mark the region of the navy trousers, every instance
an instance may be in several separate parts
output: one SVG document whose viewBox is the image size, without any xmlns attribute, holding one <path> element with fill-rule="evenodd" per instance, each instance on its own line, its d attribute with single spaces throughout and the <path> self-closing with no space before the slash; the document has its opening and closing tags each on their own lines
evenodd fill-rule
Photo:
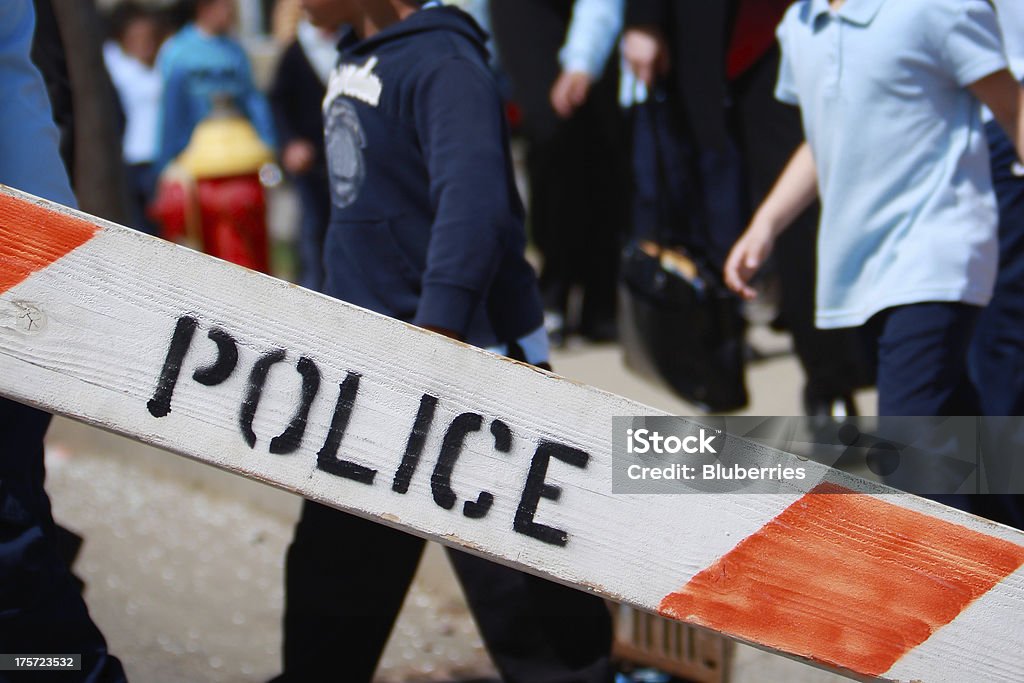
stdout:
<svg viewBox="0 0 1024 683">
<path fill-rule="evenodd" d="M 979 316 L 970 349 L 969 364 L 971 377 L 978 391 L 982 415 L 1024 415 L 1024 168 L 1020 165 L 1013 145 L 997 123 L 991 121 L 986 128 L 989 142 L 993 179 L 999 206 L 999 236 L 1000 258 L 998 275 L 992 300 Z"/>
<path fill-rule="evenodd" d="M 1000 261 L 996 285 L 991 302 L 979 315 L 969 353 L 969 372 L 978 394 L 981 414 L 993 416 L 1024 416 L 1024 171 L 1013 145 L 997 122 L 991 121 L 986 128 L 991 160 L 992 176 L 999 207 L 999 235 Z M 1024 529 L 1024 495 L 1016 494 L 989 495 L 977 514 Z"/>
<path fill-rule="evenodd" d="M 69 681 L 88 683 L 114 683 L 126 680 L 120 661 L 108 654 L 104 639 L 90 617 L 77 585 L 57 550 L 56 531 L 49 500 L 44 490 L 43 438 L 50 421 L 50 415 L 0 397 L 0 650 L 5 654 L 82 654 L 82 670 L 78 672 L 35 672 L 24 675 L 0 672 L 0 682 L 28 679 L 34 682 Z"/>
<path fill-rule="evenodd" d="M 330 192 L 328 183 L 326 166 L 318 165 L 305 174 L 292 178 L 301 203 L 301 220 L 298 241 L 299 263 L 299 284 L 303 287 L 316 291 L 322 291 L 324 282 L 323 256 L 325 235 L 330 216 Z"/>
<path fill-rule="evenodd" d="M 980 308 L 960 303 L 927 302 L 893 307 L 876 314 L 866 325 L 870 340 L 874 341 L 877 362 L 878 416 L 949 416 L 978 414 L 978 400 L 967 371 L 967 353 Z"/>
<path fill-rule="evenodd" d="M 981 414 L 979 407 L 982 403 L 968 372 L 968 349 L 973 348 L 976 322 L 984 313 L 982 308 L 958 303 L 923 303 L 891 308 L 876 315 L 866 326 L 870 336 L 876 341 L 878 365 L 879 416 L 968 416 Z M 942 457 L 945 451 L 954 452 L 961 446 L 946 439 L 935 442 L 929 450 L 934 462 L 927 467 L 909 468 L 904 465 L 887 477 L 886 482 L 899 488 L 923 494 L 936 501 L 1009 525 L 1024 528 L 1020 496 L 1007 494 L 969 495 L 952 493 L 963 478 L 953 469 L 944 468 L 953 461 Z M 908 434 L 902 440 L 920 447 L 927 443 L 920 434 Z M 910 424 L 900 424 L 897 428 L 911 429 Z"/>
</svg>

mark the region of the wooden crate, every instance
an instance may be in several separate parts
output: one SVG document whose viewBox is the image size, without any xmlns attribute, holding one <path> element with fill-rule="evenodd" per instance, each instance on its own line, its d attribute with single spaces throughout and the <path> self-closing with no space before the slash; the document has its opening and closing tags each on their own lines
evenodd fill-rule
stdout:
<svg viewBox="0 0 1024 683">
<path fill-rule="evenodd" d="M 677 677 L 697 683 L 726 683 L 729 679 L 734 643 L 730 639 L 702 629 L 634 609 L 627 606 L 610 603 L 615 625 L 614 657 L 620 661 L 640 667 L 653 667 Z"/>
</svg>

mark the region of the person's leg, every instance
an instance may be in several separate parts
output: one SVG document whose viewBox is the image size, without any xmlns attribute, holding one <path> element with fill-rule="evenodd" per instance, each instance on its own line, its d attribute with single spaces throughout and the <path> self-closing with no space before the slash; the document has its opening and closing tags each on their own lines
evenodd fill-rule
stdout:
<svg viewBox="0 0 1024 683">
<path fill-rule="evenodd" d="M 125 164 L 125 170 L 129 203 L 129 216 L 130 226 L 139 231 L 152 235 L 157 235 L 158 227 L 148 218 L 147 209 L 155 191 L 155 175 L 150 164 Z"/>
<path fill-rule="evenodd" d="M 1012 143 L 997 122 L 993 121 L 985 126 L 989 144 L 993 181 L 999 206 L 999 230 L 1000 264 L 992 300 L 979 316 L 969 354 L 970 376 L 978 393 L 980 413 L 987 416 L 1024 416 L 1024 172 Z M 977 512 L 986 518 L 1024 529 L 1024 495 L 1011 493 L 988 494 Z M 1004 490 L 1013 491 L 1020 478 L 1018 463 L 1005 463 L 1010 470 L 990 479 Z M 1018 445 L 1022 439 L 1010 422 L 1002 425 L 1013 434 L 1009 441 L 1013 445 Z"/>
<path fill-rule="evenodd" d="M 940 302 L 914 304 L 890 308 L 876 315 L 868 324 L 877 337 L 879 416 L 883 418 L 879 425 L 880 435 L 913 448 L 901 450 L 895 469 L 886 478 L 886 483 L 902 490 L 928 497 L 941 503 L 978 514 L 981 498 L 957 492 L 968 476 L 959 454 L 975 444 L 962 444 L 957 435 L 944 428 L 941 420 L 922 419 L 976 415 L 978 400 L 967 376 L 967 350 L 979 308 L 965 304 Z M 918 419 L 883 419 L 913 417 Z"/>
<path fill-rule="evenodd" d="M 44 486 L 43 439 L 50 420 L 50 415 L 0 397 L 0 559 L 0 650 L 8 654 L 82 654 L 82 671 L 73 673 L 33 674 L 33 680 L 46 681 L 53 680 L 103 683 L 125 681 L 125 676 L 120 662 L 108 652 L 104 638 L 90 617 L 77 585 L 58 551 L 55 525 Z"/>
<path fill-rule="evenodd" d="M 462 552 L 450 550 L 449 554 L 488 650 L 505 683 L 611 683 L 614 673 L 610 660 L 612 633 L 610 612 L 600 598 Z"/>
<path fill-rule="evenodd" d="M 583 295 L 579 325 L 580 334 L 594 342 L 613 341 L 617 336 L 616 312 L 619 264 L 623 239 L 629 223 L 630 175 L 625 120 L 618 102 L 619 68 L 616 60 L 612 58 L 602 78 L 593 86 L 583 109 L 576 114 L 581 120 L 583 139 L 575 172 L 583 179 L 583 187 L 568 211 L 579 217 L 577 232 L 568 248 L 569 258 L 575 261 L 575 280 L 582 285 Z"/>
<path fill-rule="evenodd" d="M 814 326 L 815 302 L 814 290 L 818 210 L 814 208 L 802 214 L 778 240 L 775 258 L 781 288 L 780 315 L 793 340 L 794 350 L 804 372 L 803 408 L 808 415 L 838 414 L 839 409 L 849 415 L 857 413 L 852 397 L 854 388 L 870 383 L 862 342 L 854 329 L 822 330 Z"/>
<path fill-rule="evenodd" d="M 881 313 L 878 331 L 878 371 L 877 380 L 879 399 L 878 412 L 879 416 L 945 416 L 977 414 L 977 398 L 967 374 L 967 353 L 979 307 L 958 303 L 935 302 L 897 306 Z"/>
<path fill-rule="evenodd" d="M 550 92 L 560 72 L 557 54 L 564 40 L 572 9 L 571 3 L 546 0 L 490 0 L 492 30 L 503 71 L 511 84 L 511 96 L 523 113 L 523 131 L 528 142 L 527 165 L 529 178 L 528 223 L 531 240 L 541 254 L 540 287 L 546 312 L 545 323 L 556 345 L 564 338 L 568 298 L 575 275 L 573 235 L 580 218 L 568 212 L 579 207 L 576 198 L 586 191 L 585 180 L 579 171 L 580 155 L 588 142 L 577 127 L 559 118 L 550 103 Z M 527 42 L 522 39 L 525 34 L 531 36 Z"/>
<path fill-rule="evenodd" d="M 545 139 L 531 138 L 529 154 L 530 191 L 529 220 L 531 236 L 541 255 L 539 282 L 545 311 L 566 318 L 571 288 L 576 282 L 582 245 L 578 240 L 580 233 L 581 215 L 571 215 L 573 208 L 580 208 L 576 201 L 584 191 L 585 179 L 578 168 L 585 132 L 576 121 L 562 122 L 552 136 Z"/>
<path fill-rule="evenodd" d="M 323 254 L 325 234 L 329 220 L 330 198 L 326 172 L 316 169 L 305 175 L 295 179 L 295 187 L 300 200 L 301 212 L 300 232 L 298 238 L 299 272 L 298 282 L 303 287 L 319 292 L 323 286 Z"/>
<path fill-rule="evenodd" d="M 423 540 L 400 531 L 306 500 L 287 556 L 283 672 L 276 680 L 280 683 L 307 683 L 311 681 L 343 680 L 349 683 L 370 683 L 422 553 Z"/>
<path fill-rule="evenodd" d="M 1024 173 L 1013 145 L 998 124 L 993 121 L 987 127 L 993 179 L 999 206 L 999 230 L 1000 264 L 992 300 L 979 316 L 969 355 L 971 377 L 978 391 L 981 414 L 999 416 L 1024 415 Z"/>
</svg>

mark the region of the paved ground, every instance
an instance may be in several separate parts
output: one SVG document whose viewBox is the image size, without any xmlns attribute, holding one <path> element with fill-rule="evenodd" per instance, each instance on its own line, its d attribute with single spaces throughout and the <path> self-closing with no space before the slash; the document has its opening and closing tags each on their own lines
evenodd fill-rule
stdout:
<svg viewBox="0 0 1024 683">
<path fill-rule="evenodd" d="M 75 569 L 88 584 L 86 598 L 113 651 L 123 658 L 132 681 L 174 683 L 265 681 L 279 671 L 283 559 L 300 503 L 296 497 L 67 420 L 56 420 L 48 441 L 49 488 L 58 520 L 87 538 Z M 378 672 L 380 682 L 451 681 L 493 675 L 493 670 L 442 551 L 436 545 L 429 549 Z M 560 373 L 677 414 L 693 413 L 692 407 L 626 373 L 614 346 L 575 345 L 558 353 L 553 362 Z M 759 329 L 753 334 L 758 347 L 771 357 L 751 367 L 752 414 L 794 415 L 799 409 L 800 374 L 788 350 L 786 338 Z M 840 678 L 751 648 L 739 647 L 734 662 L 734 681 L 825 682 Z M 862 411 L 872 410 L 870 395 L 860 397 Z M 344 662 L 340 660 L 338 681 L 345 683 Z"/>
</svg>

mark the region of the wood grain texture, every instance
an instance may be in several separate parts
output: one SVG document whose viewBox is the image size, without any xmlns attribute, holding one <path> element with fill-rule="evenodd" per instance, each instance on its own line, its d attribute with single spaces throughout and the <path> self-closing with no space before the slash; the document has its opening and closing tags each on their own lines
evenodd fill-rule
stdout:
<svg viewBox="0 0 1024 683">
<path fill-rule="evenodd" d="M 0 212 L 0 234 L 16 234 L 38 206 L 96 224 L 96 236 L 0 295 L 0 393 L 261 481 L 358 515 L 653 612 L 710 568 L 813 494 L 790 485 L 770 494 L 613 495 L 610 427 L 615 416 L 660 414 L 644 405 L 545 373 L 280 281 L 2 188 L 0 202 L 23 209 Z M 807 462 L 815 477 L 856 491 L 856 514 L 865 547 L 882 549 L 886 568 L 928 576 L 919 559 L 935 553 L 934 539 L 911 528 L 898 543 L 886 543 L 887 528 L 872 521 L 892 513 L 929 521 L 946 547 L 969 548 L 968 540 L 1010 550 L 991 589 L 950 604 L 955 615 L 919 644 L 909 643 L 888 672 L 865 660 L 861 647 L 837 654 L 814 640 L 796 644 L 767 629 L 744 629 L 734 620 L 719 626 L 728 636 L 852 675 L 926 681 L 1017 680 L 1024 667 L 1024 569 L 1011 567 L 1024 542 L 1023 534 L 917 498 L 898 494 Z M 826 562 L 811 552 L 799 570 L 841 576 L 849 597 L 838 620 L 835 605 L 811 598 L 819 583 L 798 579 L 772 594 L 752 592 L 742 609 L 749 624 L 770 610 L 788 611 L 812 622 L 833 621 L 846 642 L 868 642 L 877 633 L 873 583 L 847 567 L 864 559 L 840 545 Z M 753 464 L 778 461 L 780 454 L 741 439 L 729 439 L 731 455 Z M 807 527 L 837 525 L 834 506 L 812 503 L 801 518 Z M 776 566 L 761 553 L 750 553 L 733 571 L 757 573 Z M 905 601 L 910 620 L 931 615 L 920 600 Z M 675 616 L 699 625 L 707 620 L 684 609 Z M 28 311 L 37 324 L 23 324 Z M 957 561 L 942 564 L 947 575 Z"/>
<path fill-rule="evenodd" d="M 716 631 L 726 631 L 791 652 L 803 652 L 818 661 L 877 676 L 885 672 L 904 656 L 958 616 L 970 604 L 1024 565 L 1024 547 L 1001 539 L 952 527 L 952 523 L 859 494 L 833 495 L 826 488 L 808 494 L 693 579 L 680 591 L 665 598 L 660 607 L 662 615 L 695 621 Z M 795 585 L 802 599 L 791 600 Z M 848 626 L 856 619 L 862 620 L 856 629 Z M 749 607 L 755 602 L 762 603 L 756 610 Z"/>
</svg>

